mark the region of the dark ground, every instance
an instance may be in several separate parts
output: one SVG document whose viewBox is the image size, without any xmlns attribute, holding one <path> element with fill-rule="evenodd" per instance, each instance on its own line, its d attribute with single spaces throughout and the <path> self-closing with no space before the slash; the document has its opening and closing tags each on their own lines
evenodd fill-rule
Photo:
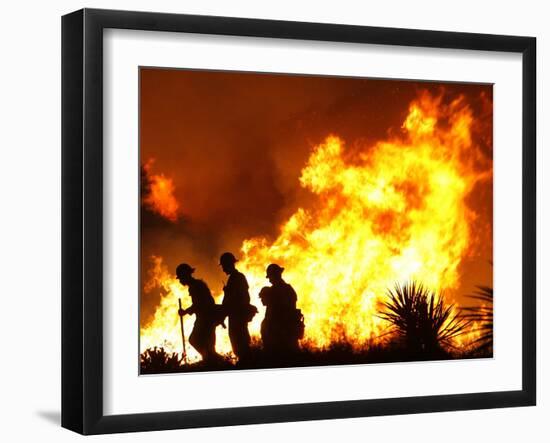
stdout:
<svg viewBox="0 0 550 443">
<path fill-rule="evenodd" d="M 389 341 L 383 344 L 366 346 L 364 350 L 356 350 L 348 343 L 337 343 L 324 350 L 315 350 L 304 348 L 292 354 L 278 357 L 266 354 L 258 343 L 254 344 L 252 348 L 250 358 L 245 362 L 234 362 L 231 358 L 223 356 L 216 363 L 209 363 L 199 362 L 185 365 L 180 359 L 178 354 L 168 354 L 161 348 L 149 349 L 141 355 L 141 375 L 151 374 L 231 370 L 302 367 L 361 364 L 443 360 L 481 358 L 492 358 L 492 350 L 475 350 L 439 349 L 428 352 L 419 350 L 411 351 L 397 341 Z"/>
</svg>

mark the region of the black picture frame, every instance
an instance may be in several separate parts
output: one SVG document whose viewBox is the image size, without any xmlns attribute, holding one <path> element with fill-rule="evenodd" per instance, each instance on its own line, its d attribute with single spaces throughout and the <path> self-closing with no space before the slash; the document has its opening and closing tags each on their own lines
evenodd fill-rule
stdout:
<svg viewBox="0 0 550 443">
<path fill-rule="evenodd" d="M 536 59 L 536 38 L 525 37 L 401 29 L 173 14 L 83 9 L 64 16 L 62 20 L 62 426 L 83 434 L 94 434 L 309 420 L 524 406 L 536 404 Z M 522 55 L 522 159 L 522 210 L 522 389 L 516 391 L 492 392 L 298 404 L 275 405 L 106 416 L 103 411 L 103 301 L 102 297 L 103 241 L 103 77 L 103 30 L 107 28 L 311 40 L 331 42 L 346 42 L 433 48 L 447 48 L 518 53 Z"/>
</svg>

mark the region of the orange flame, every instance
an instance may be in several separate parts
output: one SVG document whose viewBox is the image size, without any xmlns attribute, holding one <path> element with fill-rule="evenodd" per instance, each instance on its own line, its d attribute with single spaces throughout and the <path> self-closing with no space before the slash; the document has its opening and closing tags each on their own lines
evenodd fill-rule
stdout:
<svg viewBox="0 0 550 443">
<path fill-rule="evenodd" d="M 174 195 L 175 190 L 175 186 L 172 179 L 167 177 L 163 174 L 151 174 L 150 171 L 154 160 L 149 160 L 144 166 L 145 171 L 149 182 L 149 193 L 143 198 L 143 202 L 149 209 L 172 222 L 177 222 L 179 215 L 179 204 Z"/>
<path fill-rule="evenodd" d="M 160 288 L 164 294 L 156 310 L 153 318 L 147 326 L 141 328 L 140 335 L 140 352 L 156 347 L 162 347 L 168 352 L 176 352 L 182 354 L 183 346 L 179 321 L 178 308 L 178 299 L 181 299 L 182 306 L 187 307 L 191 304 L 187 287 L 182 286 L 173 273 L 169 272 L 161 257 L 151 256 L 152 267 L 149 272 L 149 278 L 144 285 L 144 291 L 149 292 L 156 288 Z M 216 341 L 218 350 L 226 354 L 230 352 L 231 346 L 226 330 L 217 327 L 216 334 Z M 184 331 L 187 341 L 193 328 L 194 318 L 190 316 L 184 316 Z M 188 361 L 193 362 L 200 360 L 200 354 L 187 343 L 186 348 Z"/>
<path fill-rule="evenodd" d="M 345 340 L 360 348 L 379 336 L 387 324 L 375 314 L 394 282 L 404 282 L 415 279 L 437 292 L 457 288 L 459 283 L 458 267 L 474 242 L 469 228 L 477 215 L 464 202 L 477 181 L 492 177 L 492 163 L 487 159 L 480 173 L 480 155 L 472 137 L 473 112 L 462 97 L 444 105 L 442 98 L 424 93 L 411 104 L 402 128 L 402 136 L 363 147 L 353 158 L 342 139 L 333 135 L 314 148 L 300 176 L 300 185 L 312 192 L 312 204 L 298 209 L 281 227 L 278 237 L 272 241 L 261 236 L 243 241 L 238 267 L 248 278 L 252 302 L 261 310 L 250 325 L 251 334 L 258 337 L 264 309 L 258 297 L 259 289 L 266 285 L 265 268 L 272 261 L 285 267 L 284 278 L 295 288 L 306 323 L 303 345 L 319 349 L 337 341 Z M 142 350 L 167 340 L 168 349 L 178 350 L 175 299 L 183 290 L 168 273 L 160 281 L 166 292 L 152 322 L 142 330 Z M 218 352 L 230 353 L 230 346 L 225 333 L 218 327 Z"/>
</svg>

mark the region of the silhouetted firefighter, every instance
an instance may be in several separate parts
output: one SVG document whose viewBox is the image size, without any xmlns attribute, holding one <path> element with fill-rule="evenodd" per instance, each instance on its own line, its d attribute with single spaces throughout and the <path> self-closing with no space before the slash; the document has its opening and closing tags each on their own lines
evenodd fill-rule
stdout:
<svg viewBox="0 0 550 443">
<path fill-rule="evenodd" d="M 303 337 L 304 329 L 303 317 L 300 310 L 296 309 L 297 297 L 296 293 L 290 284 L 286 283 L 282 277 L 283 268 L 276 264 L 270 264 L 266 270 L 266 277 L 270 282 L 272 286 L 262 288 L 259 295 L 262 302 L 266 307 L 266 314 L 261 326 L 261 333 L 263 346 L 267 353 L 273 356 L 280 357 L 298 350 L 298 341 Z"/>
<path fill-rule="evenodd" d="M 196 270 L 186 263 L 182 263 L 176 269 L 176 274 L 178 279 L 182 285 L 188 286 L 189 294 L 193 303 L 188 309 L 179 309 L 177 313 L 181 316 L 188 314 L 195 314 L 195 320 L 193 330 L 189 338 L 189 343 L 201 354 L 202 358 L 205 362 L 210 362 L 219 358 L 215 350 L 215 327 L 224 319 L 220 317 L 219 310 L 207 285 L 204 281 L 195 278 L 191 275 Z"/>
<path fill-rule="evenodd" d="M 241 362 L 248 357 L 250 349 L 250 337 L 248 329 L 248 323 L 257 312 L 256 307 L 250 304 L 249 288 L 248 283 L 244 274 L 238 271 L 235 266 L 237 260 L 233 254 L 229 252 L 225 252 L 220 257 L 220 264 L 223 270 L 229 277 L 223 289 L 224 293 L 222 304 L 228 317 L 228 332 L 233 352 Z"/>
</svg>

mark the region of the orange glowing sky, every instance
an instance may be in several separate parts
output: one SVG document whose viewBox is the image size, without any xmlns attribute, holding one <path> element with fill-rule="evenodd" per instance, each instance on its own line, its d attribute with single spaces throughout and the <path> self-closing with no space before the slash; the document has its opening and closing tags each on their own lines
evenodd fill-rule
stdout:
<svg viewBox="0 0 550 443">
<path fill-rule="evenodd" d="M 219 292 L 225 277 L 217 265 L 218 254 L 228 249 L 238 254 L 244 240 L 261 237 L 274 241 L 280 233 L 280 229 L 300 208 L 308 207 L 315 193 L 315 181 L 303 173 L 314 148 L 322 146 L 332 134 L 345 145 L 342 161 L 352 164 L 375 153 L 377 144 L 403 136 L 404 122 L 416 124 L 409 105 L 424 94 L 441 98 L 440 107 L 447 107 L 461 96 L 474 117 L 471 123 L 472 144 L 476 147 L 468 161 L 472 171 L 482 174 L 487 167 L 491 176 L 476 183 L 465 199 L 465 207 L 473 216 L 469 218 L 472 247 L 462 259 L 458 269 L 460 281 L 452 296 L 458 301 L 478 284 L 492 285 L 492 85 L 485 85 L 263 74 L 142 68 L 140 72 L 140 145 L 142 166 L 141 257 L 142 279 L 145 285 L 151 266 L 151 256 L 161 257 L 168 270 L 185 260 L 196 266 L 198 276 L 206 280 L 215 294 Z M 161 290 L 143 290 L 141 296 L 141 326 L 150 321 L 160 301 Z M 470 156 L 467 150 L 456 155 Z"/>
</svg>

